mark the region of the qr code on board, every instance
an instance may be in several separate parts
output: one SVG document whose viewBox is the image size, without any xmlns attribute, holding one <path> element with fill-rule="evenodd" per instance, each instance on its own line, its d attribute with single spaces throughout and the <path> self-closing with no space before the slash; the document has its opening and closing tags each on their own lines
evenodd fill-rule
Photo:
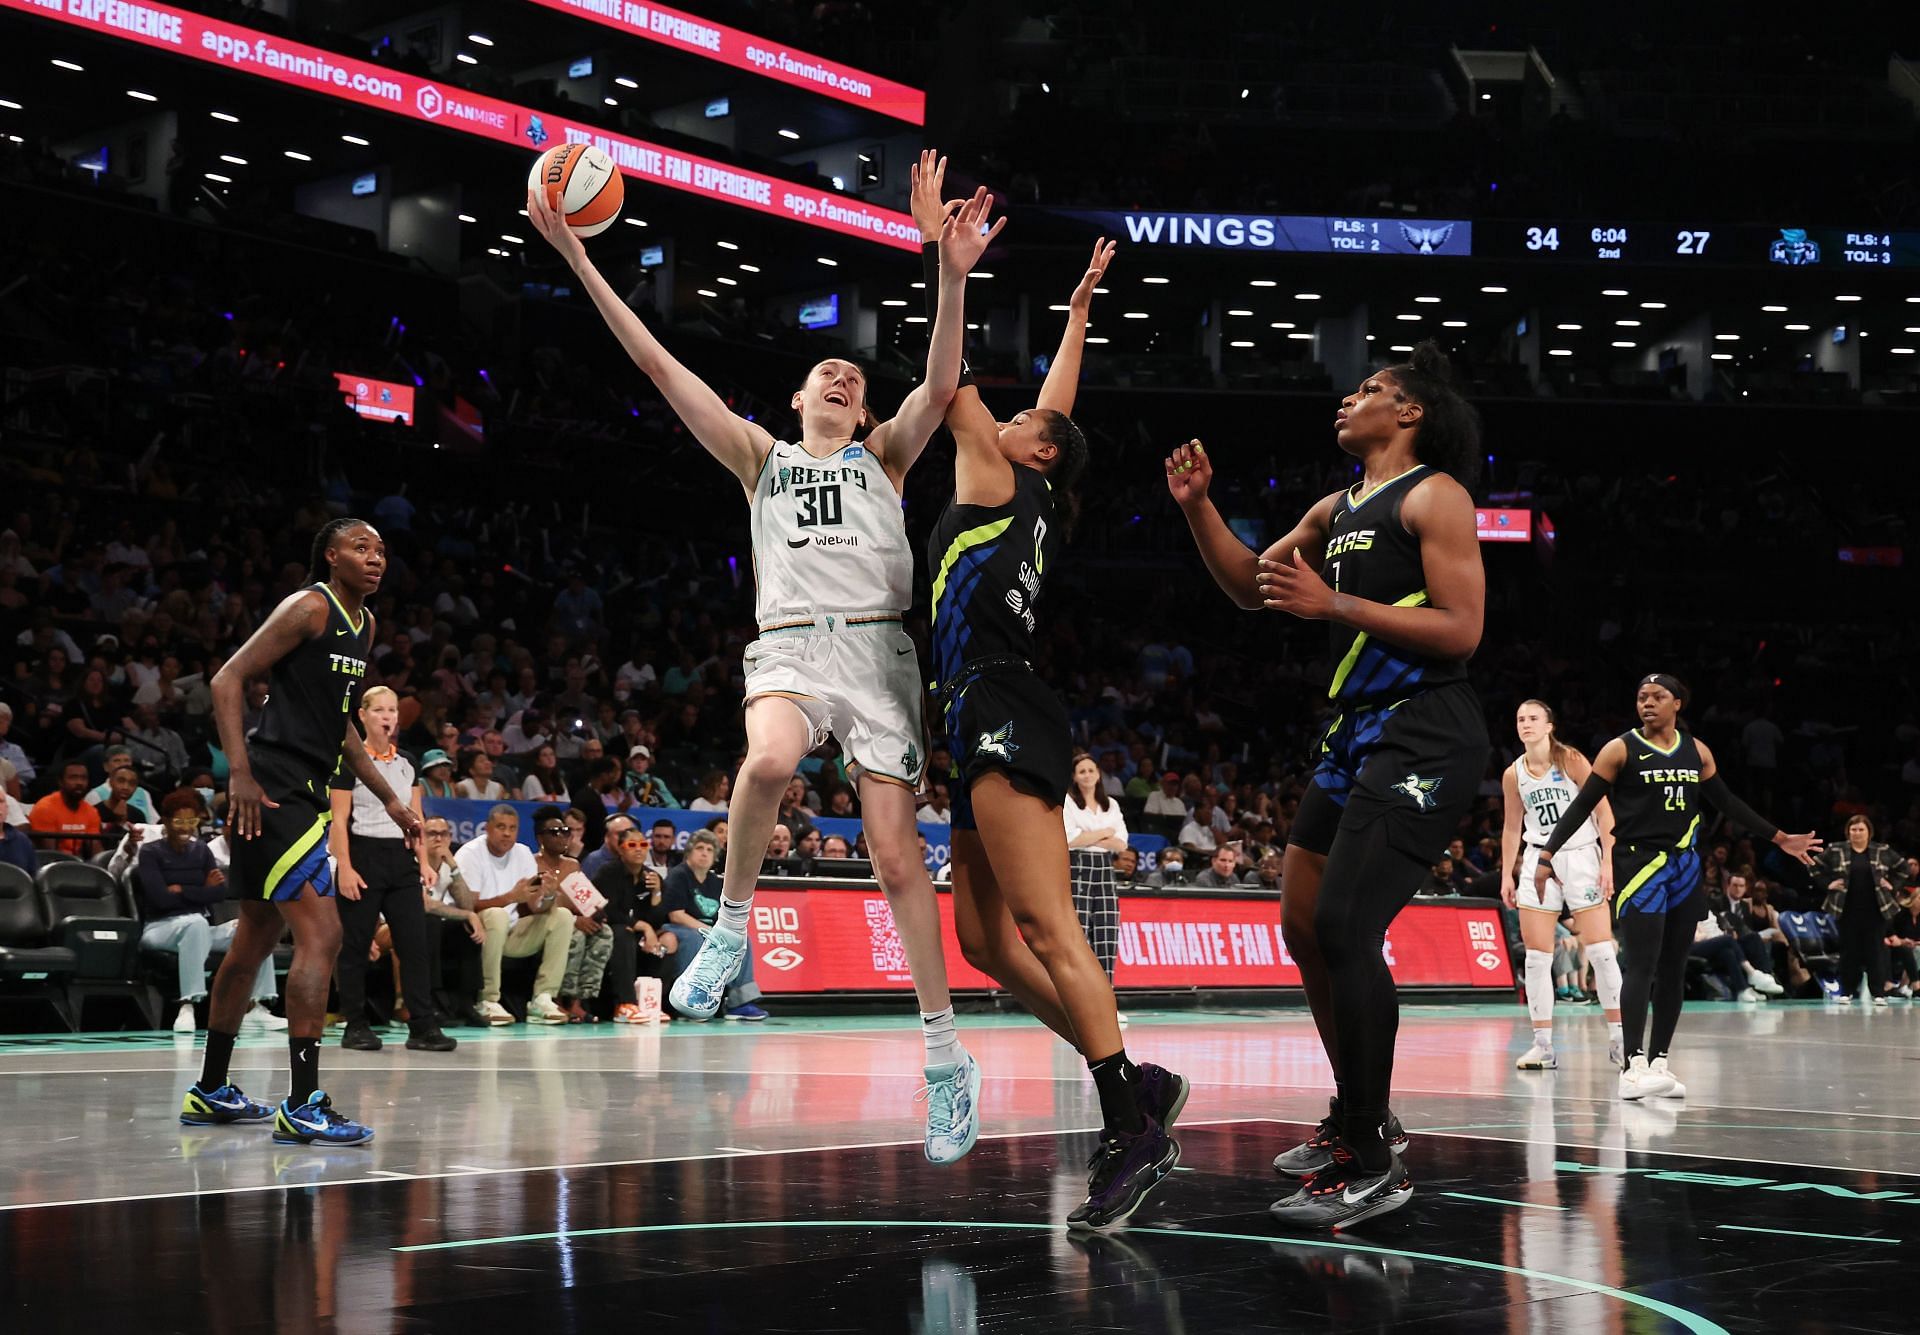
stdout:
<svg viewBox="0 0 1920 1335">
<path fill-rule="evenodd" d="M 885 899 L 869 899 L 864 902 L 873 966 L 876 971 L 883 973 L 900 973 L 907 971 L 907 960 L 890 909 Z"/>
</svg>

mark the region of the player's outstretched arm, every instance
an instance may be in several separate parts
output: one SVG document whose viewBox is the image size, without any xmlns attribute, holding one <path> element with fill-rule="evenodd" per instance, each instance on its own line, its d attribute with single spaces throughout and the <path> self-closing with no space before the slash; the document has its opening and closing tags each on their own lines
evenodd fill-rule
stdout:
<svg viewBox="0 0 1920 1335">
<path fill-rule="evenodd" d="M 1077 392 L 1092 297 L 1115 255 L 1117 244 L 1102 237 L 1095 242 L 1089 265 L 1069 299 L 1066 326 L 1039 395 L 1039 408 L 1071 416 Z"/>
<path fill-rule="evenodd" d="M 1548 838 L 1535 873 L 1536 888 L 1543 891 L 1551 871 L 1550 859 L 1561 850 L 1607 796 L 1626 763 L 1626 748 L 1619 738 L 1607 742 L 1596 757 L 1592 768 L 1570 807 L 1563 814 Z"/>
<path fill-rule="evenodd" d="M 613 290 L 587 256 L 582 242 L 547 203 L 543 191 L 528 190 L 527 212 L 536 230 L 560 253 L 634 363 L 656 386 L 694 437 L 750 490 L 773 440 L 764 429 L 731 412 L 719 395 L 671 355 Z"/>
</svg>

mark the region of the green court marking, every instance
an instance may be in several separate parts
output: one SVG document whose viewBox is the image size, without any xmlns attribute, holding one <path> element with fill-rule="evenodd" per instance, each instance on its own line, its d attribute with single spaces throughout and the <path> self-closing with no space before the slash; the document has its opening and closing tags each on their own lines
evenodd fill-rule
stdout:
<svg viewBox="0 0 1920 1335">
<path fill-rule="evenodd" d="M 1730 1129 L 1750 1131 L 1764 1130 L 1771 1131 L 1829 1133 L 1836 1131 L 1834 1127 L 1697 1122 L 1690 1119 L 1683 1124 L 1683 1129 Z M 1433 1134 L 1493 1129 L 1532 1129 L 1532 1122 L 1505 1122 L 1411 1127 L 1414 1133 Z M 1920 1131 L 1905 1131 L 1870 1127 L 1864 1128 L 1851 1126 L 1845 1129 L 1848 1134 L 1865 1134 L 1895 1136 L 1920 1136 Z M 1725 1162 L 1738 1160 L 1701 1153 L 1697 1157 Z M 1844 1119 L 1848 1114 L 1834 1113 L 1828 1115 Z"/>
<path fill-rule="evenodd" d="M 1494 1198 L 1458 1192 L 1446 1191 L 1437 1194 L 1453 1198 L 1485 1203 L 1516 1207 L 1566 1211 L 1568 1207 L 1499 1198 Z"/>
<path fill-rule="evenodd" d="M 1558 1284 L 1575 1290 L 1612 1298 L 1663 1316 L 1696 1335 L 1729 1335 L 1725 1328 L 1704 1317 L 1659 1300 L 1584 1279 L 1504 1264 L 1353 1242 L 1167 1228 L 1133 1228 L 1125 1231 L 1131 1236 L 1147 1235 L 1323 1249 L 1396 1257 L 1498 1273 Z M 785 1221 L 753 1221 L 618 1227 L 557 1233 L 538 1233 L 396 1247 L 389 1250 L 401 1253 L 419 1253 L 526 1242 L 564 1241 L 605 1236 L 734 1230 L 803 1229 L 952 1229 L 1060 1233 L 1069 1232 L 1067 1225 L 1022 1222 L 934 1220 L 793 1220 Z"/>
<path fill-rule="evenodd" d="M 1852 1235 L 1846 1235 L 1728 1224 L 1721 1224 L 1717 1227 L 1724 1230 L 1838 1241 L 1874 1243 L 1897 1246 L 1903 1239 Z"/>
</svg>

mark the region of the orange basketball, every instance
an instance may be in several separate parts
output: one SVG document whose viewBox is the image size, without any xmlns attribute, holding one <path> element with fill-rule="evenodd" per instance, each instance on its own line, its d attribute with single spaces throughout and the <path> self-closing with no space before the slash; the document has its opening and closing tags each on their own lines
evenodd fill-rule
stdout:
<svg viewBox="0 0 1920 1335">
<path fill-rule="evenodd" d="M 624 199 L 623 179 L 609 156 L 600 148 L 568 142 L 541 153 L 529 173 L 528 187 L 544 190 L 547 204 L 563 217 L 575 235 L 588 238 L 606 230 L 617 218 Z"/>
</svg>

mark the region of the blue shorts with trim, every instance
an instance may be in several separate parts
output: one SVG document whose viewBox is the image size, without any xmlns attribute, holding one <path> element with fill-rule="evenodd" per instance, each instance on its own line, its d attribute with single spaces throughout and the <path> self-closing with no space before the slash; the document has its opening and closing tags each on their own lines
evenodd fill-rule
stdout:
<svg viewBox="0 0 1920 1335">
<path fill-rule="evenodd" d="M 314 775 L 308 762 L 258 745 L 249 748 L 253 775 L 274 807 L 261 806 L 259 832 L 250 840 L 230 832 L 232 898 L 286 902 L 298 898 L 302 890 L 310 884 L 318 895 L 329 896 L 335 892 L 329 863 L 327 834 L 331 816 L 329 778 Z"/>
<path fill-rule="evenodd" d="M 1630 913 L 1669 913 L 1686 903 L 1700 883 L 1702 866 L 1698 851 L 1692 848 L 1648 851 L 1630 846 L 1615 850 L 1615 918 Z"/>
</svg>

